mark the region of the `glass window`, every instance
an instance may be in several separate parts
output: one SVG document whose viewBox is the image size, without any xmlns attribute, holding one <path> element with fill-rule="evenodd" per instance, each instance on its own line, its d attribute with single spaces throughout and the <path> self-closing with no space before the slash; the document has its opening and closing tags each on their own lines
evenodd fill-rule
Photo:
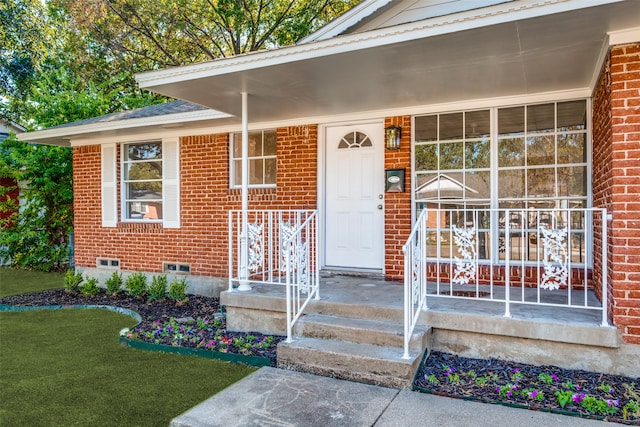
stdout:
<svg viewBox="0 0 640 427">
<path fill-rule="evenodd" d="M 266 130 L 262 131 L 249 132 L 248 139 L 249 183 L 249 187 L 272 187 L 276 185 L 276 169 L 277 165 L 276 148 L 277 137 L 276 130 Z M 237 133 L 232 135 L 231 140 L 231 187 L 236 188 L 242 186 L 242 134 Z"/>
<path fill-rule="evenodd" d="M 163 219 L 163 173 L 162 142 L 145 142 L 145 143 L 125 144 L 122 151 L 123 155 L 122 167 L 123 173 L 122 179 L 123 185 L 123 220 L 157 221 Z"/>
</svg>

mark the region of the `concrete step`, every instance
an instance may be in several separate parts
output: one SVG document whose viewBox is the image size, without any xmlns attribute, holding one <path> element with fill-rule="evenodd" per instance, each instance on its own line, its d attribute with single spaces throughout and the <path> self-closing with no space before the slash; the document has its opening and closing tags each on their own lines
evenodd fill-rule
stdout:
<svg viewBox="0 0 640 427">
<path fill-rule="evenodd" d="M 304 316 L 297 322 L 295 334 L 299 336 L 377 345 L 402 348 L 404 343 L 403 327 L 402 323 L 377 320 L 351 318 L 319 314 L 310 314 Z M 411 338 L 410 349 L 421 351 L 426 347 L 430 347 L 431 329 L 425 326 L 417 326 Z"/>
<path fill-rule="evenodd" d="M 282 342 L 278 345 L 277 356 L 278 367 L 353 381 L 395 388 L 410 388 L 423 355 L 423 351 L 417 350 L 410 350 L 410 359 L 402 359 L 403 352 L 401 348 L 316 338 L 300 337 L 294 339 L 292 343 Z"/>
</svg>

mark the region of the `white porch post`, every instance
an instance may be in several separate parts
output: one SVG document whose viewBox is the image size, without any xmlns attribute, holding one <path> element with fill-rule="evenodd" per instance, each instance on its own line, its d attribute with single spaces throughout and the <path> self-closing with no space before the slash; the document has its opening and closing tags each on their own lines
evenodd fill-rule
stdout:
<svg viewBox="0 0 640 427">
<path fill-rule="evenodd" d="M 249 284 L 248 263 L 248 182 L 249 178 L 248 169 L 248 104 L 247 100 L 248 96 L 246 92 L 242 92 L 242 180 L 241 184 L 242 216 L 242 223 L 240 241 L 240 273 L 238 291 L 248 291 L 252 289 Z"/>
</svg>

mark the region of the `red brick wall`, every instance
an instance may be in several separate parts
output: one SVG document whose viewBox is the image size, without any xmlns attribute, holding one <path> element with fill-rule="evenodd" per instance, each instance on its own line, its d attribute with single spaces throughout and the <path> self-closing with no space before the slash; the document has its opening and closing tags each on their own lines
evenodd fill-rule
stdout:
<svg viewBox="0 0 640 427">
<path fill-rule="evenodd" d="M 385 169 L 405 168 L 405 193 L 385 193 L 385 274 L 388 279 L 402 280 L 404 276 L 404 265 L 402 247 L 409 235 L 412 223 L 411 216 L 411 116 L 406 116 L 385 118 L 385 127 L 392 125 L 400 126 L 402 130 L 400 149 L 396 150 L 385 150 Z"/>
<path fill-rule="evenodd" d="M 593 155 L 594 173 L 594 206 L 606 207 L 613 216 L 608 228 L 609 270 L 609 291 L 613 322 L 617 326 L 626 342 L 640 344 L 640 43 L 612 47 L 594 94 L 594 151 Z"/>
<path fill-rule="evenodd" d="M 75 228 L 75 243 L 76 265 L 84 267 L 95 267 L 97 257 L 120 259 L 120 269 L 161 272 L 163 260 L 191 264 L 191 275 L 218 277 L 227 277 L 227 211 L 241 208 L 240 190 L 229 189 L 229 151 L 227 133 L 219 135 L 193 136 L 182 138 L 180 144 L 181 180 L 181 227 L 177 229 L 166 229 L 157 224 L 121 223 L 112 228 L 102 228 L 101 223 L 101 202 L 100 175 L 101 154 L 100 145 L 74 148 Z M 278 143 L 277 147 L 278 163 L 277 188 L 250 190 L 249 209 L 316 209 L 317 129 L 316 125 L 281 128 L 277 130 Z"/>
</svg>

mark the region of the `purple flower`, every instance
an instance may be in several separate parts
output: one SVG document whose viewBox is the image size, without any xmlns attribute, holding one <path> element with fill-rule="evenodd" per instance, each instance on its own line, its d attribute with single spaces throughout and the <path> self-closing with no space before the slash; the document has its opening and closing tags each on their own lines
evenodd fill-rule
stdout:
<svg viewBox="0 0 640 427">
<path fill-rule="evenodd" d="M 517 373 L 521 370 L 519 368 L 515 368 L 514 370 L 513 368 L 513 373 Z"/>
<path fill-rule="evenodd" d="M 499 393 L 501 392 L 501 388 L 499 387 L 500 386 L 496 387 L 495 391 L 497 392 L 495 393 Z"/>
<path fill-rule="evenodd" d="M 506 395 L 509 397 L 511 397 L 513 393 L 511 392 L 513 391 L 507 391 Z"/>
<path fill-rule="evenodd" d="M 533 399 L 537 398 L 535 397 L 540 393 L 537 390 L 535 390 L 531 392 L 530 391 L 529 396 Z"/>
<path fill-rule="evenodd" d="M 572 401 L 576 403 L 581 403 L 584 398 L 585 398 L 585 394 L 584 393 L 580 393 L 578 394 L 574 394 L 572 398 Z"/>
<path fill-rule="evenodd" d="M 617 407 L 619 406 L 619 401 L 617 400 L 608 400 L 607 402 L 607 406 L 610 407 L 614 406 Z"/>
<path fill-rule="evenodd" d="M 556 374 L 551 374 L 551 379 L 552 377 L 553 381 L 558 381 L 558 378 Z"/>
</svg>

